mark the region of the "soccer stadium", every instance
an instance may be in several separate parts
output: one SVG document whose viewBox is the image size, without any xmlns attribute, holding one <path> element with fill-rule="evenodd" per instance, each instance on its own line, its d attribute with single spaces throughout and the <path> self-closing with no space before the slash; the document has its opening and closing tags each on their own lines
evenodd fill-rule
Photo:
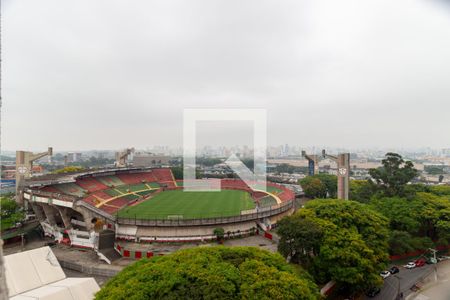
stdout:
<svg viewBox="0 0 450 300">
<path fill-rule="evenodd" d="M 267 183 L 266 190 L 252 189 L 239 179 L 220 179 L 221 191 L 183 191 L 183 181 L 175 179 L 169 168 L 118 168 L 73 174 L 51 175 L 32 178 L 23 190 L 23 198 L 33 209 L 43 228 L 46 235 L 53 236 L 56 240 L 70 245 L 91 248 L 102 247 L 102 234 L 107 232 L 111 243 L 120 240 L 142 243 L 149 242 L 173 242 L 215 239 L 214 229 L 220 227 L 230 236 L 236 237 L 246 235 L 257 230 L 266 231 L 276 224 L 277 220 L 293 211 L 295 194 L 286 187 L 273 183 Z"/>
</svg>

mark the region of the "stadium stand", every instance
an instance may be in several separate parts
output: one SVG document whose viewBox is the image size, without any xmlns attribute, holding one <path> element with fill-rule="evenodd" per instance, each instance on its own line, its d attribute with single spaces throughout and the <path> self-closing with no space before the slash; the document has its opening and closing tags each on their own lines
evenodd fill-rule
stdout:
<svg viewBox="0 0 450 300">
<path fill-rule="evenodd" d="M 95 206 L 100 203 L 100 200 L 94 196 L 93 195 L 89 195 L 89 196 L 83 199 L 83 201 L 84 201 L 89 204 L 93 206 Z"/>
<path fill-rule="evenodd" d="M 102 210 L 108 213 L 113 214 L 122 208 L 138 200 L 142 200 L 152 194 L 154 195 L 166 189 L 182 189 L 183 181 L 175 181 L 172 173 L 169 168 L 161 168 L 133 173 L 120 173 L 113 175 L 78 178 L 75 183 L 65 183 L 46 186 L 40 189 L 43 191 L 66 194 L 79 197 L 83 197 L 85 202 Z M 221 187 L 225 189 L 242 190 L 249 191 L 256 202 L 262 207 L 272 206 L 278 203 L 292 200 L 295 196 L 293 192 L 281 185 L 271 183 L 267 183 L 267 192 L 257 191 L 252 191 L 246 183 L 239 179 L 221 179 Z"/>
<path fill-rule="evenodd" d="M 121 208 L 125 206 L 129 203 L 129 200 L 124 198 L 125 197 L 120 197 L 122 198 L 118 198 L 111 201 L 107 204 L 104 205 L 107 206 L 112 206 L 117 208 Z"/>
<path fill-rule="evenodd" d="M 279 194 L 278 195 L 278 196 L 282 202 L 288 201 L 294 198 L 295 198 L 295 196 L 294 192 L 288 189 L 283 187 L 283 192 Z"/>
<path fill-rule="evenodd" d="M 123 193 L 128 193 L 128 191 L 133 192 L 145 190 L 148 190 L 148 188 L 145 184 L 139 183 L 141 184 L 128 185 L 124 185 L 116 188 L 116 190 L 117 190 Z"/>
<path fill-rule="evenodd" d="M 118 177 L 113 175 L 108 175 L 110 176 L 101 176 L 97 177 L 97 180 L 101 181 L 104 184 L 108 186 L 119 186 L 124 185 L 124 181 L 123 183 Z"/>
<path fill-rule="evenodd" d="M 135 200 L 139 199 L 140 197 L 140 196 L 132 194 L 127 194 L 129 195 L 126 195 L 122 197 L 121 198 L 132 201 Z"/>
<path fill-rule="evenodd" d="M 258 191 L 252 193 L 252 197 L 256 200 L 258 200 L 262 198 L 267 196 L 267 193 Z"/>
<path fill-rule="evenodd" d="M 167 168 L 163 169 L 154 169 L 153 172 L 154 176 L 155 176 L 158 182 L 162 183 L 167 184 L 168 187 L 176 187 L 175 181 L 173 176 L 171 170 Z"/>
<path fill-rule="evenodd" d="M 86 193 L 87 191 L 82 188 L 78 185 L 74 183 L 65 183 L 61 184 L 55 185 L 55 187 L 65 194 L 74 195 L 74 196 L 83 197 Z"/>
<path fill-rule="evenodd" d="M 144 180 L 149 183 L 150 182 L 157 182 L 158 180 L 154 174 L 153 171 L 148 172 L 142 173 L 141 174 L 141 175 Z"/>
<path fill-rule="evenodd" d="M 112 198 L 111 196 L 103 191 L 97 191 L 93 193 L 92 192 L 92 196 L 96 197 L 97 199 L 106 200 Z"/>
<path fill-rule="evenodd" d="M 222 179 L 221 184 L 222 188 L 229 189 L 239 189 L 248 190 L 251 189 L 247 186 L 245 182 L 241 180 L 231 179 Z"/>
<path fill-rule="evenodd" d="M 108 189 L 104 191 L 104 192 L 112 197 L 119 196 L 123 194 L 124 193 L 122 193 L 116 189 Z"/>
<path fill-rule="evenodd" d="M 39 189 L 46 192 L 58 193 L 60 193 L 62 192 L 53 186 L 45 186 Z"/>
<path fill-rule="evenodd" d="M 259 206 L 262 207 L 267 207 L 272 206 L 277 204 L 277 202 L 272 196 L 268 195 L 259 199 Z"/>
<path fill-rule="evenodd" d="M 106 204 L 102 206 L 101 209 L 106 212 L 112 215 L 116 213 L 120 208 L 114 206 L 108 205 L 110 204 Z"/>
<path fill-rule="evenodd" d="M 130 185 L 135 184 L 142 183 L 143 181 L 147 181 L 145 177 L 141 175 L 144 173 L 130 173 L 128 174 L 118 174 L 117 176 L 120 180 L 126 184 Z M 151 181 L 154 181 L 154 178 L 152 178 L 153 180 Z"/>
<path fill-rule="evenodd" d="M 141 196 L 145 197 L 149 195 L 155 191 L 156 190 L 149 190 L 145 191 L 137 192 L 135 193 Z"/>
<path fill-rule="evenodd" d="M 85 178 L 83 178 L 76 181 L 76 184 L 83 188 L 84 189 L 90 192 L 93 192 L 106 189 L 109 187 L 107 186 L 93 178 L 87 177 Z"/>
</svg>

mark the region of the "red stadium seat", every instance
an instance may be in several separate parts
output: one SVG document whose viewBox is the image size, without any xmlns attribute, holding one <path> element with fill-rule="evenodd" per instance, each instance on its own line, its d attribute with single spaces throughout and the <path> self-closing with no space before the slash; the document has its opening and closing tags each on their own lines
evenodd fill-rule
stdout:
<svg viewBox="0 0 450 300">
<path fill-rule="evenodd" d="M 108 188 L 107 186 L 93 178 L 87 177 L 88 178 L 83 178 L 76 181 L 76 184 L 83 188 L 84 189 L 90 192 L 93 192 L 106 189 Z"/>
</svg>

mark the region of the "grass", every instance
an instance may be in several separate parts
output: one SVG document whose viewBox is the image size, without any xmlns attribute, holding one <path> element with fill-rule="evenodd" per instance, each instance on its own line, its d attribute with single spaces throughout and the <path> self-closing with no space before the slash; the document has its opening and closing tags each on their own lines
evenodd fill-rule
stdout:
<svg viewBox="0 0 450 300">
<path fill-rule="evenodd" d="M 149 219 L 165 219 L 171 216 L 181 216 L 185 219 L 205 218 L 218 217 L 223 217 L 239 215 L 241 211 L 255 208 L 255 203 L 247 192 L 236 190 L 223 190 L 219 192 L 185 192 L 181 190 L 172 190 L 163 192 L 135 206 L 125 208 L 119 211 L 118 216 L 126 218 Z"/>
</svg>

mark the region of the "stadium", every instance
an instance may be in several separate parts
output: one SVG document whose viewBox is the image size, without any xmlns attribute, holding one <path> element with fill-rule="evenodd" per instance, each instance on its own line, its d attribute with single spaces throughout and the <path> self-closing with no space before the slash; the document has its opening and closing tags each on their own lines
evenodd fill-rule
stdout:
<svg viewBox="0 0 450 300">
<path fill-rule="evenodd" d="M 221 191 L 213 192 L 183 192 L 183 181 L 175 179 L 170 168 L 117 168 L 81 173 L 43 176 L 31 178 L 21 192 L 26 204 L 32 207 L 46 235 L 55 237 L 56 240 L 70 245 L 95 249 L 109 247 L 119 240 L 142 243 L 149 242 L 173 242 L 215 239 L 214 228 L 223 228 L 228 237 L 247 235 L 257 230 L 268 231 L 280 218 L 293 212 L 295 195 L 289 188 L 273 183 L 267 182 L 266 190 L 252 189 L 239 179 L 221 179 Z"/>
</svg>

